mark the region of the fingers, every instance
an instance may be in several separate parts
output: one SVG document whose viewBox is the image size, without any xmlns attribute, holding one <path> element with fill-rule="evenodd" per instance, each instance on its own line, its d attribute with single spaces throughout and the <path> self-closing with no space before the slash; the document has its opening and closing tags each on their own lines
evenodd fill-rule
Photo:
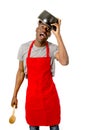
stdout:
<svg viewBox="0 0 87 130">
<path fill-rule="evenodd" d="M 61 19 L 58 18 L 58 23 L 54 23 L 50 25 L 52 26 L 56 26 L 56 27 L 61 25 Z"/>
<path fill-rule="evenodd" d="M 58 22 L 59 26 L 61 23 L 61 18 L 60 20 L 57 16 Z"/>
<path fill-rule="evenodd" d="M 15 97 L 13 97 L 11 103 L 12 108 L 15 104 L 15 108 L 17 108 L 18 102 L 17 98 Z"/>
<path fill-rule="evenodd" d="M 59 25 L 61 25 L 61 19 L 59 19 L 58 23 L 59 21 Z"/>
</svg>

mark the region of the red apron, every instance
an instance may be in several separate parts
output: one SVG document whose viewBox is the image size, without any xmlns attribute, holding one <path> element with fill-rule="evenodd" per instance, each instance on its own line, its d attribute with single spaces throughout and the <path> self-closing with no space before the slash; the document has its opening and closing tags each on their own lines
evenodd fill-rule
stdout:
<svg viewBox="0 0 87 130">
<path fill-rule="evenodd" d="M 34 42 L 35 41 L 33 41 L 29 49 L 28 56 L 26 60 L 27 64 L 28 78 L 28 85 L 26 95 L 26 102 L 25 106 L 26 114 L 26 120 L 29 125 L 34 126 L 50 126 L 55 125 L 60 123 L 60 104 L 58 94 L 54 83 L 52 79 L 51 69 L 50 60 L 51 60 L 49 56 L 49 47 L 47 42 L 46 45 L 46 57 L 30 57 L 31 50 L 33 46 Z"/>
</svg>

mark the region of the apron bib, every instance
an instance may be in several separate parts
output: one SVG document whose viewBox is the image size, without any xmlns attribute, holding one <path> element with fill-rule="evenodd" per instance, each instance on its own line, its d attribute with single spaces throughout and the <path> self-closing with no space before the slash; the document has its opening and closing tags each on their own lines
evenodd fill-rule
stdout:
<svg viewBox="0 0 87 130">
<path fill-rule="evenodd" d="M 26 120 L 29 125 L 34 126 L 50 126 L 55 125 L 60 123 L 60 103 L 57 91 L 54 83 L 52 79 L 51 69 L 50 60 L 51 60 L 49 56 L 49 47 L 47 42 L 46 45 L 46 57 L 30 57 L 31 50 L 33 46 L 34 42 L 35 41 L 33 41 L 29 49 L 28 56 L 26 60 L 27 67 L 28 79 L 28 85 L 26 93 L 26 102 L 25 106 L 26 114 Z"/>
</svg>

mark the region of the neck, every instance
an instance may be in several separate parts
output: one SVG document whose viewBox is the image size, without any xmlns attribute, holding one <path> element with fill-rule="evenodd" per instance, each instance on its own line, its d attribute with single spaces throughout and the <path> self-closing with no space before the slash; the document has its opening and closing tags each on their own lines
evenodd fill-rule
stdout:
<svg viewBox="0 0 87 130">
<path fill-rule="evenodd" d="M 34 43 L 37 47 L 41 47 L 45 46 L 47 42 L 43 42 L 43 43 L 36 40 L 35 39 L 35 43 Z"/>
</svg>

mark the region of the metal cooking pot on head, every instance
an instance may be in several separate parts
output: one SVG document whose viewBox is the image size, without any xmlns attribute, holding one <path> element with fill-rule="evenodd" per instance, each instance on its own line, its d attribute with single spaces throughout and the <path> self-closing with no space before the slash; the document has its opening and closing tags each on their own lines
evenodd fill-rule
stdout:
<svg viewBox="0 0 87 130">
<path fill-rule="evenodd" d="M 39 20 L 40 21 L 45 24 L 49 26 L 50 27 L 52 27 L 50 28 L 56 31 L 56 27 L 53 25 L 50 24 L 58 23 L 58 19 L 50 13 L 47 11 L 45 10 L 38 16 Z"/>
</svg>

